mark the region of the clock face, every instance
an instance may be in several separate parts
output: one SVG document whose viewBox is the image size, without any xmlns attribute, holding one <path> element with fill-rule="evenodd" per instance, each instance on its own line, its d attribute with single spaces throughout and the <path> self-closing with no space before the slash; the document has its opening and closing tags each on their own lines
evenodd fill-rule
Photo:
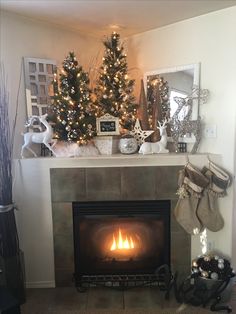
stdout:
<svg viewBox="0 0 236 314">
<path fill-rule="evenodd" d="M 100 130 L 103 132 L 115 132 L 116 130 L 116 125 L 114 121 L 100 121 Z"/>
</svg>

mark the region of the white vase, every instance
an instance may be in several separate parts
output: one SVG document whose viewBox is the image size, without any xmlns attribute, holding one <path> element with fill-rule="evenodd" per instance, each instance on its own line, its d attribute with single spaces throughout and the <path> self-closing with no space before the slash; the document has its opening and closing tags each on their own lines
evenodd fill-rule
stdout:
<svg viewBox="0 0 236 314">
<path fill-rule="evenodd" d="M 138 146 L 136 139 L 133 137 L 124 137 L 120 139 L 119 146 L 120 152 L 123 154 L 132 154 L 136 152 L 137 152 Z"/>
</svg>

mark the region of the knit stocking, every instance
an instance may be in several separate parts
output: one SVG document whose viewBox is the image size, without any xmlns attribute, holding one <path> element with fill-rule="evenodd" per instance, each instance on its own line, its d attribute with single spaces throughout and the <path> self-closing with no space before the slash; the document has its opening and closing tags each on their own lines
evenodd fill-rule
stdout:
<svg viewBox="0 0 236 314">
<path fill-rule="evenodd" d="M 177 192 L 179 199 L 175 208 L 174 212 L 176 219 L 183 228 L 190 234 L 196 234 L 201 233 L 202 225 L 198 218 L 196 213 L 197 211 L 199 201 L 202 195 L 203 190 L 209 183 L 207 178 L 196 168 L 189 163 L 188 163 L 183 170 L 180 171 L 179 178 L 179 188 Z"/>
<path fill-rule="evenodd" d="M 204 192 L 204 194 L 199 203 L 199 206 L 197 211 L 197 215 L 199 219 L 204 226 L 211 231 L 215 232 L 221 230 L 224 225 L 224 221 L 219 210 L 218 205 L 218 198 L 226 195 L 226 189 L 229 185 L 230 179 L 229 175 L 223 170 L 211 162 L 209 163 L 209 169 L 203 167 L 203 172 L 205 176 L 209 179 L 209 184 L 207 188 Z"/>
</svg>

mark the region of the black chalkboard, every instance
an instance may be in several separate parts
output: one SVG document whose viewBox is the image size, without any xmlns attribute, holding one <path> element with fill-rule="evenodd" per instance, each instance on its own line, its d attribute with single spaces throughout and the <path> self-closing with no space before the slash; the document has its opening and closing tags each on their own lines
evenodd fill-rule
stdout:
<svg viewBox="0 0 236 314">
<path fill-rule="evenodd" d="M 101 132 L 115 132 L 116 130 L 116 123 L 113 121 L 100 121 L 100 128 Z"/>
</svg>

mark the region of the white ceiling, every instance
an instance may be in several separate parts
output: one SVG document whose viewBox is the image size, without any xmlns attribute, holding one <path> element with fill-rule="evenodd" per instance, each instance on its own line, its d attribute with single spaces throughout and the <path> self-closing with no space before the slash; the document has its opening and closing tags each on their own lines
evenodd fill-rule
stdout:
<svg viewBox="0 0 236 314">
<path fill-rule="evenodd" d="M 86 0 L 50 0 L 46 1 L 42 0 L 0 0 L 1 9 L 8 11 L 35 19 L 48 22 L 65 27 L 69 29 L 80 31 L 100 37 L 106 34 L 112 30 L 115 30 L 123 36 L 128 36 L 167 25 L 172 23 L 190 18 L 228 7 L 236 5 L 236 0 L 229 1 L 225 0 L 145 0 Z"/>
</svg>

